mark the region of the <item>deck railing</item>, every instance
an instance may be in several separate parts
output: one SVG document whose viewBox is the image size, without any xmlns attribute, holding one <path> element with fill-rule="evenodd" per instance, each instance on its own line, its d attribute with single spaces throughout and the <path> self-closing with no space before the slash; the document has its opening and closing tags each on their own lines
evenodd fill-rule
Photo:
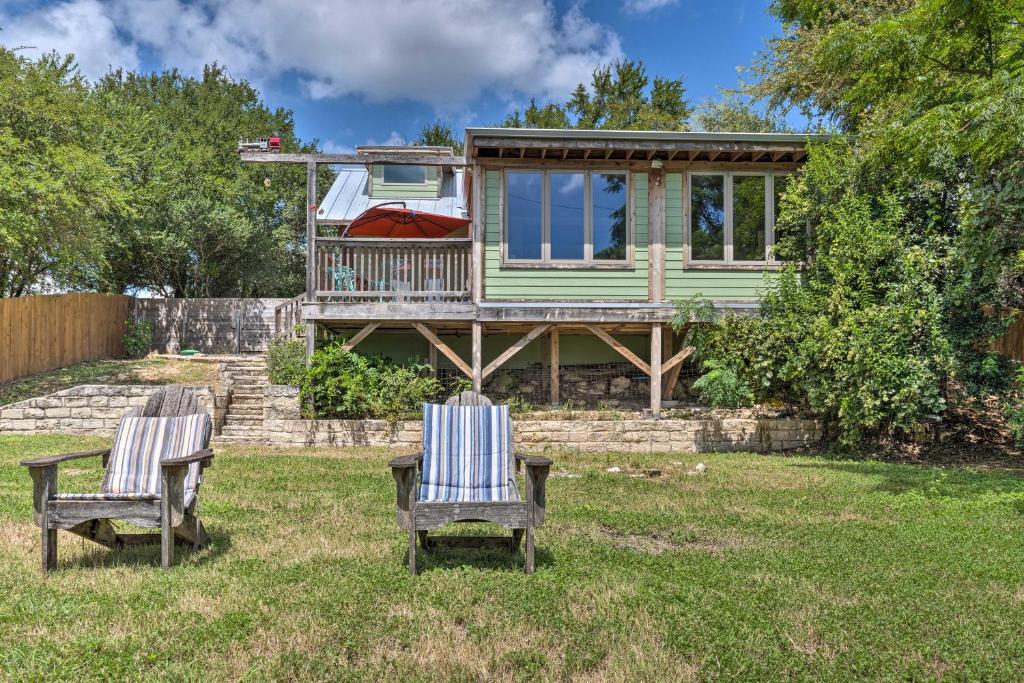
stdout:
<svg viewBox="0 0 1024 683">
<path fill-rule="evenodd" d="M 283 336 L 289 339 L 297 339 L 296 328 L 302 321 L 302 304 L 305 299 L 305 292 L 275 307 L 274 311 L 275 329 L 275 336 Z"/>
<path fill-rule="evenodd" d="M 316 242 L 315 278 L 317 299 L 321 301 L 388 302 L 434 301 L 441 302 L 469 301 L 471 272 L 471 239 L 430 239 L 318 238 Z"/>
</svg>

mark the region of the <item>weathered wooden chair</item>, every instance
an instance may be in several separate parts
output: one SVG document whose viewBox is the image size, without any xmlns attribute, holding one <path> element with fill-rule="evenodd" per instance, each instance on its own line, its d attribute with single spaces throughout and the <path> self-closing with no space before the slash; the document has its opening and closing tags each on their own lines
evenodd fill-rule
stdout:
<svg viewBox="0 0 1024 683">
<path fill-rule="evenodd" d="M 450 547 L 507 547 L 512 553 L 517 551 L 525 533 L 526 539 L 526 573 L 533 573 L 535 566 L 534 530 L 542 524 L 545 514 L 545 485 L 552 461 L 546 457 L 513 455 L 512 427 L 508 405 L 495 406 L 484 396 L 467 390 L 444 405 L 424 405 L 423 452 L 396 458 L 389 463 L 397 485 L 397 516 L 399 527 L 409 533 L 408 561 L 410 574 L 416 575 L 416 536 L 425 551 L 441 544 Z M 453 522 L 493 522 L 512 530 L 512 537 L 429 536 L 429 531 Z M 525 501 L 520 498 L 513 471 L 513 458 L 516 471 L 525 463 Z"/>
<path fill-rule="evenodd" d="M 44 573 L 56 568 L 57 530 L 61 528 L 111 549 L 133 544 L 161 543 L 162 567 L 167 568 L 173 563 L 175 538 L 191 543 L 194 548 L 205 546 L 209 539 L 196 510 L 202 470 L 211 463 L 214 454 L 209 448 L 211 421 L 192 391 L 176 386 L 155 393 L 142 408 L 130 409 L 121 420 L 111 448 L 39 458 L 22 462 L 28 468 L 33 481 L 34 522 L 41 528 L 41 566 Z M 62 462 L 94 456 L 102 457 L 105 473 L 100 493 L 59 493 L 57 489 L 57 466 Z M 160 528 L 160 533 L 118 534 L 110 520 L 118 520 L 149 528 Z"/>
</svg>

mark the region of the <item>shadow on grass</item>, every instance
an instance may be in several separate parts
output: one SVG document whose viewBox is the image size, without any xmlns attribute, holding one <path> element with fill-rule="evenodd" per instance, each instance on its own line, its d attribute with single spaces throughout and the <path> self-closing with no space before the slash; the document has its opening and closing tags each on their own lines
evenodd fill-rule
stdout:
<svg viewBox="0 0 1024 683">
<path fill-rule="evenodd" d="M 57 570 L 77 568 L 107 568 L 146 565 L 159 569 L 161 564 L 160 533 L 153 531 L 154 543 L 141 545 L 129 545 L 112 549 L 81 539 L 91 547 L 88 552 L 70 561 L 61 562 Z M 195 564 L 207 563 L 229 552 L 232 546 L 230 536 L 224 531 L 210 532 L 210 542 L 205 548 L 194 550 L 190 543 L 180 540 L 176 541 L 173 567 L 193 559 Z M 68 535 L 62 535 L 60 541 L 73 543 L 79 537 Z"/>
<path fill-rule="evenodd" d="M 879 480 L 873 490 L 896 495 L 918 492 L 925 497 L 969 500 L 981 496 L 1020 493 L 1024 492 L 1024 472 L 1016 469 L 984 470 L 973 470 L 968 468 L 921 464 L 896 464 L 879 461 L 825 461 L 814 463 L 794 463 L 795 468 L 820 469 L 854 474 Z M 1019 513 L 1024 514 L 1024 501 L 1018 501 L 1012 505 Z"/>
<path fill-rule="evenodd" d="M 428 550 L 417 548 L 417 572 L 421 574 L 426 571 L 433 570 L 455 569 L 467 566 L 483 570 L 510 571 L 525 572 L 525 552 L 521 549 L 514 553 L 507 550 L 493 549 L 452 548 L 439 546 Z M 537 569 L 555 565 L 552 553 L 538 546 L 535 550 L 535 565 Z M 401 557 L 405 560 L 405 552 Z"/>
</svg>

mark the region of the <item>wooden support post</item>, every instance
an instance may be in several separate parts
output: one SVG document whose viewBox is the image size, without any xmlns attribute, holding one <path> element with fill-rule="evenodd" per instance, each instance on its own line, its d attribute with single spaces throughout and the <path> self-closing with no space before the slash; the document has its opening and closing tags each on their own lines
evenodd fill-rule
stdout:
<svg viewBox="0 0 1024 683">
<path fill-rule="evenodd" d="M 665 266 L 665 180 L 664 173 L 659 169 L 653 169 L 648 173 L 649 181 L 648 193 L 649 209 L 649 299 L 653 302 L 662 302 L 665 297 L 665 280 L 664 276 Z"/>
<path fill-rule="evenodd" d="M 598 327 L 590 325 L 584 326 L 593 334 L 601 339 L 641 370 L 648 375 L 652 375 L 652 367 L 646 363 L 604 330 Z M 659 350 L 660 348 L 660 331 L 659 333 Z"/>
<path fill-rule="evenodd" d="M 560 350 L 559 329 L 556 327 L 552 327 L 549 334 L 550 348 L 550 401 L 553 406 L 559 405 L 560 401 Z"/>
<path fill-rule="evenodd" d="M 361 341 L 374 331 L 381 323 L 374 322 L 366 325 L 342 345 L 345 351 L 350 351 Z"/>
<path fill-rule="evenodd" d="M 483 298 L 484 235 L 486 215 L 485 202 L 486 187 L 485 173 L 479 165 L 474 165 L 471 170 L 470 183 L 473 203 L 471 207 L 472 217 L 472 279 L 471 286 L 473 303 L 479 304 Z"/>
<path fill-rule="evenodd" d="M 316 181 L 317 165 L 313 160 L 306 163 L 307 170 L 306 223 L 306 291 L 305 302 L 315 302 L 316 272 L 316 235 L 317 185 Z M 305 318 L 304 323 L 306 339 L 306 350 L 307 364 L 315 349 L 315 323 Z"/>
<path fill-rule="evenodd" d="M 661 411 L 662 385 L 662 323 L 653 323 L 651 331 L 651 347 L 650 398 L 652 418 L 660 419 Z"/>
<path fill-rule="evenodd" d="M 436 378 L 438 375 L 438 361 L 437 348 L 432 344 L 428 342 L 428 362 L 431 367 L 431 376 Z"/>
<path fill-rule="evenodd" d="M 472 390 L 477 393 L 481 393 L 482 382 L 483 378 L 482 369 L 482 323 L 473 320 L 472 327 Z"/>
<path fill-rule="evenodd" d="M 508 349 L 501 354 L 485 367 L 482 369 L 481 381 L 487 377 L 532 341 L 545 332 L 551 326 L 547 324 L 542 324 L 537 326 L 524 336 L 517 341 Z"/>
<path fill-rule="evenodd" d="M 454 364 L 459 369 L 469 377 L 473 377 L 473 369 L 467 364 L 431 330 L 422 323 L 412 323 L 413 327 Z"/>
</svg>

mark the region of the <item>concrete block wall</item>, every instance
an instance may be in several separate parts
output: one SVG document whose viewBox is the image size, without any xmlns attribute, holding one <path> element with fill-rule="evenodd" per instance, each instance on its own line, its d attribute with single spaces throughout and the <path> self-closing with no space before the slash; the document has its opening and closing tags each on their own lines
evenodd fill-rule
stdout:
<svg viewBox="0 0 1024 683">
<path fill-rule="evenodd" d="M 135 319 L 149 321 L 154 325 L 153 350 L 163 353 L 176 353 L 185 348 L 193 348 L 205 353 L 235 353 L 235 315 L 240 317 L 240 353 L 264 352 L 274 334 L 274 308 L 288 299 L 270 298 L 211 298 L 173 299 L 154 298 L 135 300 Z"/>
</svg>

